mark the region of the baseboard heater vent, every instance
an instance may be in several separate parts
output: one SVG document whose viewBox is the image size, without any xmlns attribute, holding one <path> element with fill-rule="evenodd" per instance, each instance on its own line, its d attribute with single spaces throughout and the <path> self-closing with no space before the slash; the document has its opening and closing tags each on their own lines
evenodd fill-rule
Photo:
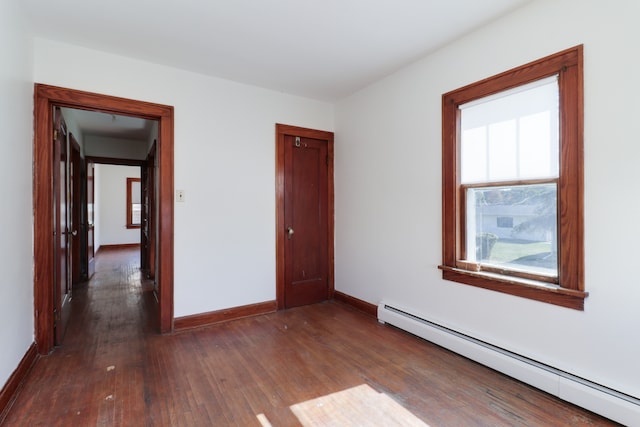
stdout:
<svg viewBox="0 0 640 427">
<path fill-rule="evenodd" d="M 640 426 L 640 399 L 579 377 L 456 331 L 428 320 L 401 308 L 381 303 L 378 307 L 378 320 L 382 323 L 387 323 L 466 357 L 560 398 L 620 423 L 631 426 Z"/>
</svg>

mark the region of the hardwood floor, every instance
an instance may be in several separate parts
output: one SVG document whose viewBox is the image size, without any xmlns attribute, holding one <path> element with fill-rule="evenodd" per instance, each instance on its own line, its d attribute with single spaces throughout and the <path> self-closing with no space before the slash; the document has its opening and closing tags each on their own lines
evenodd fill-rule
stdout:
<svg viewBox="0 0 640 427">
<path fill-rule="evenodd" d="M 102 251 L 96 261 L 96 274 L 89 283 L 75 290 L 70 324 L 63 346 L 37 362 L 3 424 L 9 426 L 256 426 L 301 426 L 300 420 L 320 420 L 317 411 L 325 409 L 325 416 L 341 416 L 342 421 L 335 425 L 391 425 L 382 419 L 390 407 L 398 407 L 404 417 L 413 417 L 416 424 L 401 421 L 398 425 L 461 426 L 607 426 L 616 424 L 394 328 L 386 326 L 340 302 L 328 302 L 224 323 L 168 336 L 157 335 L 155 300 L 150 286 L 141 281 L 136 250 Z"/>
</svg>

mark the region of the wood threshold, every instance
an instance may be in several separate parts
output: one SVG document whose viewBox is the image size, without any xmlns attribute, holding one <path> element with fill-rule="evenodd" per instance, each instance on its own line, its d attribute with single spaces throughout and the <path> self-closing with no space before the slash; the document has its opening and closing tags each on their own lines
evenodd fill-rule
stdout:
<svg viewBox="0 0 640 427">
<path fill-rule="evenodd" d="M 174 324 L 174 331 L 177 332 L 204 327 L 219 323 L 242 318 L 271 313 L 277 311 L 277 305 L 276 300 L 241 306 L 204 313 L 180 317 L 175 319 Z"/>
<path fill-rule="evenodd" d="M 373 304 L 367 302 L 339 291 L 334 291 L 334 298 L 335 300 L 346 304 L 366 314 L 377 318 L 377 306 Z"/>
<path fill-rule="evenodd" d="M 0 424 L 2 424 L 12 405 L 15 401 L 18 393 L 20 389 L 32 368 L 35 364 L 39 357 L 35 342 L 30 345 L 15 371 L 11 375 L 0 392 Z"/>
<path fill-rule="evenodd" d="M 96 252 L 96 254 L 101 251 L 115 250 L 128 249 L 133 248 L 140 247 L 140 243 L 130 243 L 128 244 L 119 244 L 101 245 Z"/>
</svg>

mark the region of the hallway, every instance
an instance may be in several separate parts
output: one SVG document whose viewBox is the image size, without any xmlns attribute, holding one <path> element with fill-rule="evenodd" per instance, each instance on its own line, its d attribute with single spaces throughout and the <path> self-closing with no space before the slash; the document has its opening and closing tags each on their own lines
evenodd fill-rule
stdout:
<svg viewBox="0 0 640 427">
<path fill-rule="evenodd" d="M 138 381 L 145 358 L 145 338 L 157 334 L 157 316 L 152 284 L 141 280 L 139 247 L 123 249 L 101 251 L 96 258 L 96 271 L 92 279 L 74 288 L 70 320 L 62 346 L 37 362 L 17 400 L 5 421 L 6 425 L 116 425 L 126 411 L 129 416 L 143 416 L 129 411 L 142 410 L 126 403 L 135 402 L 142 392 L 141 388 L 143 381 Z"/>
<path fill-rule="evenodd" d="M 412 425 L 447 426 L 559 426 L 607 426 L 616 424 L 553 397 L 432 344 L 385 325 L 341 303 L 327 302 L 214 325 L 206 328 L 164 336 L 157 334 L 156 305 L 151 285 L 141 281 L 138 249 L 101 251 L 96 260 L 96 272 L 91 281 L 75 290 L 69 327 L 63 345 L 36 362 L 3 425 L 18 426 L 299 426 L 306 418 L 310 427 L 322 419 L 316 412 L 323 406 L 331 408 L 330 419 L 338 425 L 395 425 L 384 420 L 414 420 Z M 333 399 L 333 404 L 318 403 L 320 398 Z M 388 408 L 399 408 L 399 414 Z"/>
</svg>

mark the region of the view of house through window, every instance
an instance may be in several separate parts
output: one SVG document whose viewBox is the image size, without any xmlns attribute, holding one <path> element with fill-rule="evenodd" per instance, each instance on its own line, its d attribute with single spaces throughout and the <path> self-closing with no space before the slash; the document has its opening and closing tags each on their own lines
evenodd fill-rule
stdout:
<svg viewBox="0 0 640 427">
<path fill-rule="evenodd" d="M 127 228 L 139 228 L 141 225 L 142 210 L 141 195 L 141 182 L 140 178 L 127 178 Z"/>
</svg>

